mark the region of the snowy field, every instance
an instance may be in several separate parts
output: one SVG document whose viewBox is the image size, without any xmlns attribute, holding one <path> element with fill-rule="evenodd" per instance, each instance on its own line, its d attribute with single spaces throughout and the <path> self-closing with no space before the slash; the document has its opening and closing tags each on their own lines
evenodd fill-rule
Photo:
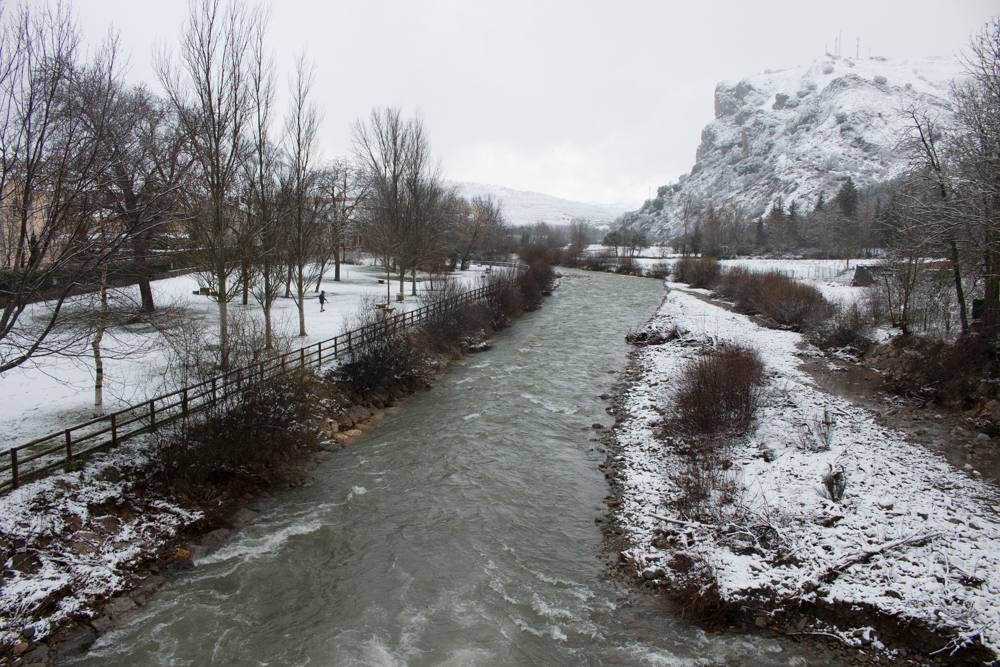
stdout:
<svg viewBox="0 0 1000 667">
<path fill-rule="evenodd" d="M 175 309 L 184 323 L 172 332 L 163 334 L 146 325 L 135 327 L 119 327 L 108 332 L 104 340 L 105 411 L 112 411 L 174 389 L 168 367 L 170 357 L 164 335 L 179 338 L 192 327 L 203 329 L 212 341 L 217 341 L 218 316 L 217 303 L 208 297 L 193 294 L 199 287 L 198 276 L 192 274 L 152 282 L 157 307 Z M 78 358 L 67 356 L 47 356 L 0 374 L 0 451 L 92 418 L 94 373 L 93 360 L 88 353 Z M 297 337 L 298 311 L 292 298 L 279 298 L 272 310 L 276 333 L 293 349 L 333 337 L 352 327 L 359 309 L 366 299 L 386 299 L 386 285 L 377 282 L 385 277 L 378 266 L 343 265 L 340 283 L 332 280 L 333 270 L 329 268 L 322 286 L 329 300 L 321 313 L 316 291 L 310 294 L 305 302 L 307 337 Z M 473 266 L 467 271 L 453 273 L 451 279 L 473 288 L 485 267 Z M 262 322 L 260 309 L 251 298 L 248 306 L 233 301 L 229 306 L 231 318 L 244 312 Z M 406 300 L 402 303 L 392 302 L 397 311 L 419 308 L 420 297 L 411 297 L 409 278 L 406 285 Z M 418 293 L 430 285 L 425 276 L 418 275 Z M 391 285 L 394 300 L 399 282 Z M 169 327 L 177 322 L 163 322 Z"/>
<path fill-rule="evenodd" d="M 723 270 L 736 267 L 742 268 L 755 272 L 768 272 L 775 271 L 815 287 L 831 302 L 843 305 L 854 303 L 864 292 L 864 288 L 851 287 L 856 267 L 860 265 L 873 265 L 879 262 L 871 258 L 846 260 L 840 259 L 785 259 L 741 258 L 720 260 L 720 265 Z M 644 249 L 642 256 L 634 259 L 635 264 L 645 270 L 661 264 L 673 265 L 681 256 L 674 254 L 659 254 L 660 247 Z"/>
<path fill-rule="evenodd" d="M 724 600 L 737 604 L 759 596 L 774 600 L 769 609 L 811 600 L 867 606 L 900 619 L 914 619 L 950 633 L 958 644 L 977 635 L 987 647 L 1000 655 L 1000 494 L 974 473 L 959 470 L 899 432 L 880 427 L 870 412 L 820 389 L 800 367 L 802 358 L 819 355 L 796 333 L 763 328 L 743 317 L 673 288 L 649 326 L 666 330 L 678 325 L 684 335 L 665 344 L 640 348 L 636 357 L 639 379 L 625 397 L 626 418 L 615 430 L 622 458 L 617 465 L 623 495 L 619 518 L 627 532 L 629 544 L 626 555 L 638 573 L 650 569 L 669 580 L 671 555 L 678 550 L 707 565 Z M 724 341 L 756 348 L 765 364 L 768 384 L 751 436 L 735 446 L 733 471 L 741 490 L 730 511 L 735 523 L 750 521 L 775 529 L 779 547 L 749 552 L 734 546 L 731 529 L 687 522 L 668 502 L 679 494 L 670 477 L 683 473 L 683 464 L 669 442 L 657 435 L 683 367 L 703 351 Z M 845 498 L 839 504 L 825 497 L 821 479 L 831 466 L 843 466 L 848 478 Z M 812 451 L 806 429 L 822 418 L 825 410 L 834 418 L 833 436 L 827 451 Z M 856 645 L 878 643 L 870 628 L 837 629 L 842 639 Z M 674 536 L 673 547 L 657 548 L 663 531 Z M 852 560 L 869 552 L 878 552 L 855 564 Z M 797 272 L 812 270 L 809 265 L 795 264 Z"/>
</svg>

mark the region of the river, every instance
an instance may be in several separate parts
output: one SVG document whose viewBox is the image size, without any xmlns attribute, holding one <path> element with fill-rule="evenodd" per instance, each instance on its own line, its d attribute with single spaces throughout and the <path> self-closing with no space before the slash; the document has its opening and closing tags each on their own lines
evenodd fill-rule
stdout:
<svg viewBox="0 0 1000 667">
<path fill-rule="evenodd" d="M 431 390 L 412 397 L 378 429 L 317 463 L 309 485 L 279 493 L 256 522 L 187 572 L 173 576 L 142 610 L 104 636 L 75 665 L 108 665 L 591 664 L 787 664 L 801 660 L 804 648 L 753 635 L 706 633 L 672 616 L 660 597 L 608 575 L 598 518 L 608 488 L 597 466 L 602 459 L 591 423 L 611 423 L 598 396 L 608 391 L 625 362 L 624 333 L 650 317 L 663 295 L 659 281 L 571 271 L 541 310 L 525 316 L 495 338 L 494 350 L 469 357 L 448 371 Z"/>
</svg>

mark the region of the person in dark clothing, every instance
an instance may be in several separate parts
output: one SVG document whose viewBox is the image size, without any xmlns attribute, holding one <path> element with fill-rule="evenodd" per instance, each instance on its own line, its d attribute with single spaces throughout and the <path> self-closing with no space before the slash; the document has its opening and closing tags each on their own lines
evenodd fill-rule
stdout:
<svg viewBox="0 0 1000 667">
<path fill-rule="evenodd" d="M 319 302 L 321 306 L 321 312 L 325 312 L 325 304 L 327 300 L 326 297 L 325 291 L 321 291 L 318 298 Z"/>
</svg>

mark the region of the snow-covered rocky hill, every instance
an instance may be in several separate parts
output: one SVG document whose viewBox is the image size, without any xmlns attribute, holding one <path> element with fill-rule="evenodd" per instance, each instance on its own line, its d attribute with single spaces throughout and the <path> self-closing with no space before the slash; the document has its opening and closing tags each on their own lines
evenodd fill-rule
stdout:
<svg viewBox="0 0 1000 667">
<path fill-rule="evenodd" d="M 804 67 L 768 72 L 735 82 L 721 82 L 715 89 L 715 119 L 703 129 L 694 168 L 675 183 L 658 188 L 657 196 L 620 221 L 667 239 L 681 228 L 685 205 L 689 215 L 696 215 L 708 205 L 738 205 L 747 216 L 762 215 L 779 195 L 787 206 L 794 199 L 802 210 L 811 210 L 821 192 L 829 200 L 849 176 L 860 187 L 891 179 L 905 169 L 908 160 L 899 146 L 911 123 L 905 110 L 920 106 L 942 116 L 948 113 L 946 102 L 951 82 L 961 75 L 961 64 L 951 58 L 932 58 L 919 60 L 859 59 L 825 56 Z"/>
<path fill-rule="evenodd" d="M 504 215 L 511 225 L 530 225 L 540 222 L 556 225 L 568 224 L 573 218 L 582 218 L 595 225 L 610 224 L 624 212 L 625 207 L 588 203 L 568 200 L 540 193 L 516 190 L 502 186 L 470 182 L 451 182 L 461 195 L 468 198 L 490 195 L 502 202 Z"/>
</svg>

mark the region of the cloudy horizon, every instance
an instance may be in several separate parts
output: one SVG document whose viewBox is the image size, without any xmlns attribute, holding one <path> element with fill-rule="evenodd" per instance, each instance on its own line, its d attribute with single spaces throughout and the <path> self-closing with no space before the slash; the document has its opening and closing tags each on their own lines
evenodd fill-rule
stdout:
<svg viewBox="0 0 1000 667">
<path fill-rule="evenodd" d="M 992 2 L 973 0 L 943 7 L 936 2 L 843 2 L 823 8 L 787 1 L 760 3 L 717 2 L 708 7 L 686 3 L 623 2 L 466 3 L 444 0 L 422 2 L 316 3 L 297 0 L 283 3 L 263 2 L 270 14 L 269 43 L 275 57 L 280 89 L 285 90 L 294 59 L 303 51 L 316 66 L 315 101 L 322 113 L 321 150 L 326 159 L 350 153 L 352 122 L 376 106 L 399 106 L 407 115 L 420 113 L 430 134 L 432 148 L 447 178 L 544 193 L 565 199 L 635 207 L 658 186 L 675 180 L 691 168 L 702 127 L 713 118 L 713 92 L 717 81 L 743 78 L 763 71 L 807 64 L 832 48 L 839 34 L 843 53 L 893 57 L 956 56 L 991 15 Z M 77 0 L 74 4 L 87 43 L 94 46 L 114 25 L 128 66 L 127 79 L 159 89 L 152 64 L 155 49 L 174 52 L 188 10 L 185 2 L 157 3 L 128 0 Z"/>
</svg>

